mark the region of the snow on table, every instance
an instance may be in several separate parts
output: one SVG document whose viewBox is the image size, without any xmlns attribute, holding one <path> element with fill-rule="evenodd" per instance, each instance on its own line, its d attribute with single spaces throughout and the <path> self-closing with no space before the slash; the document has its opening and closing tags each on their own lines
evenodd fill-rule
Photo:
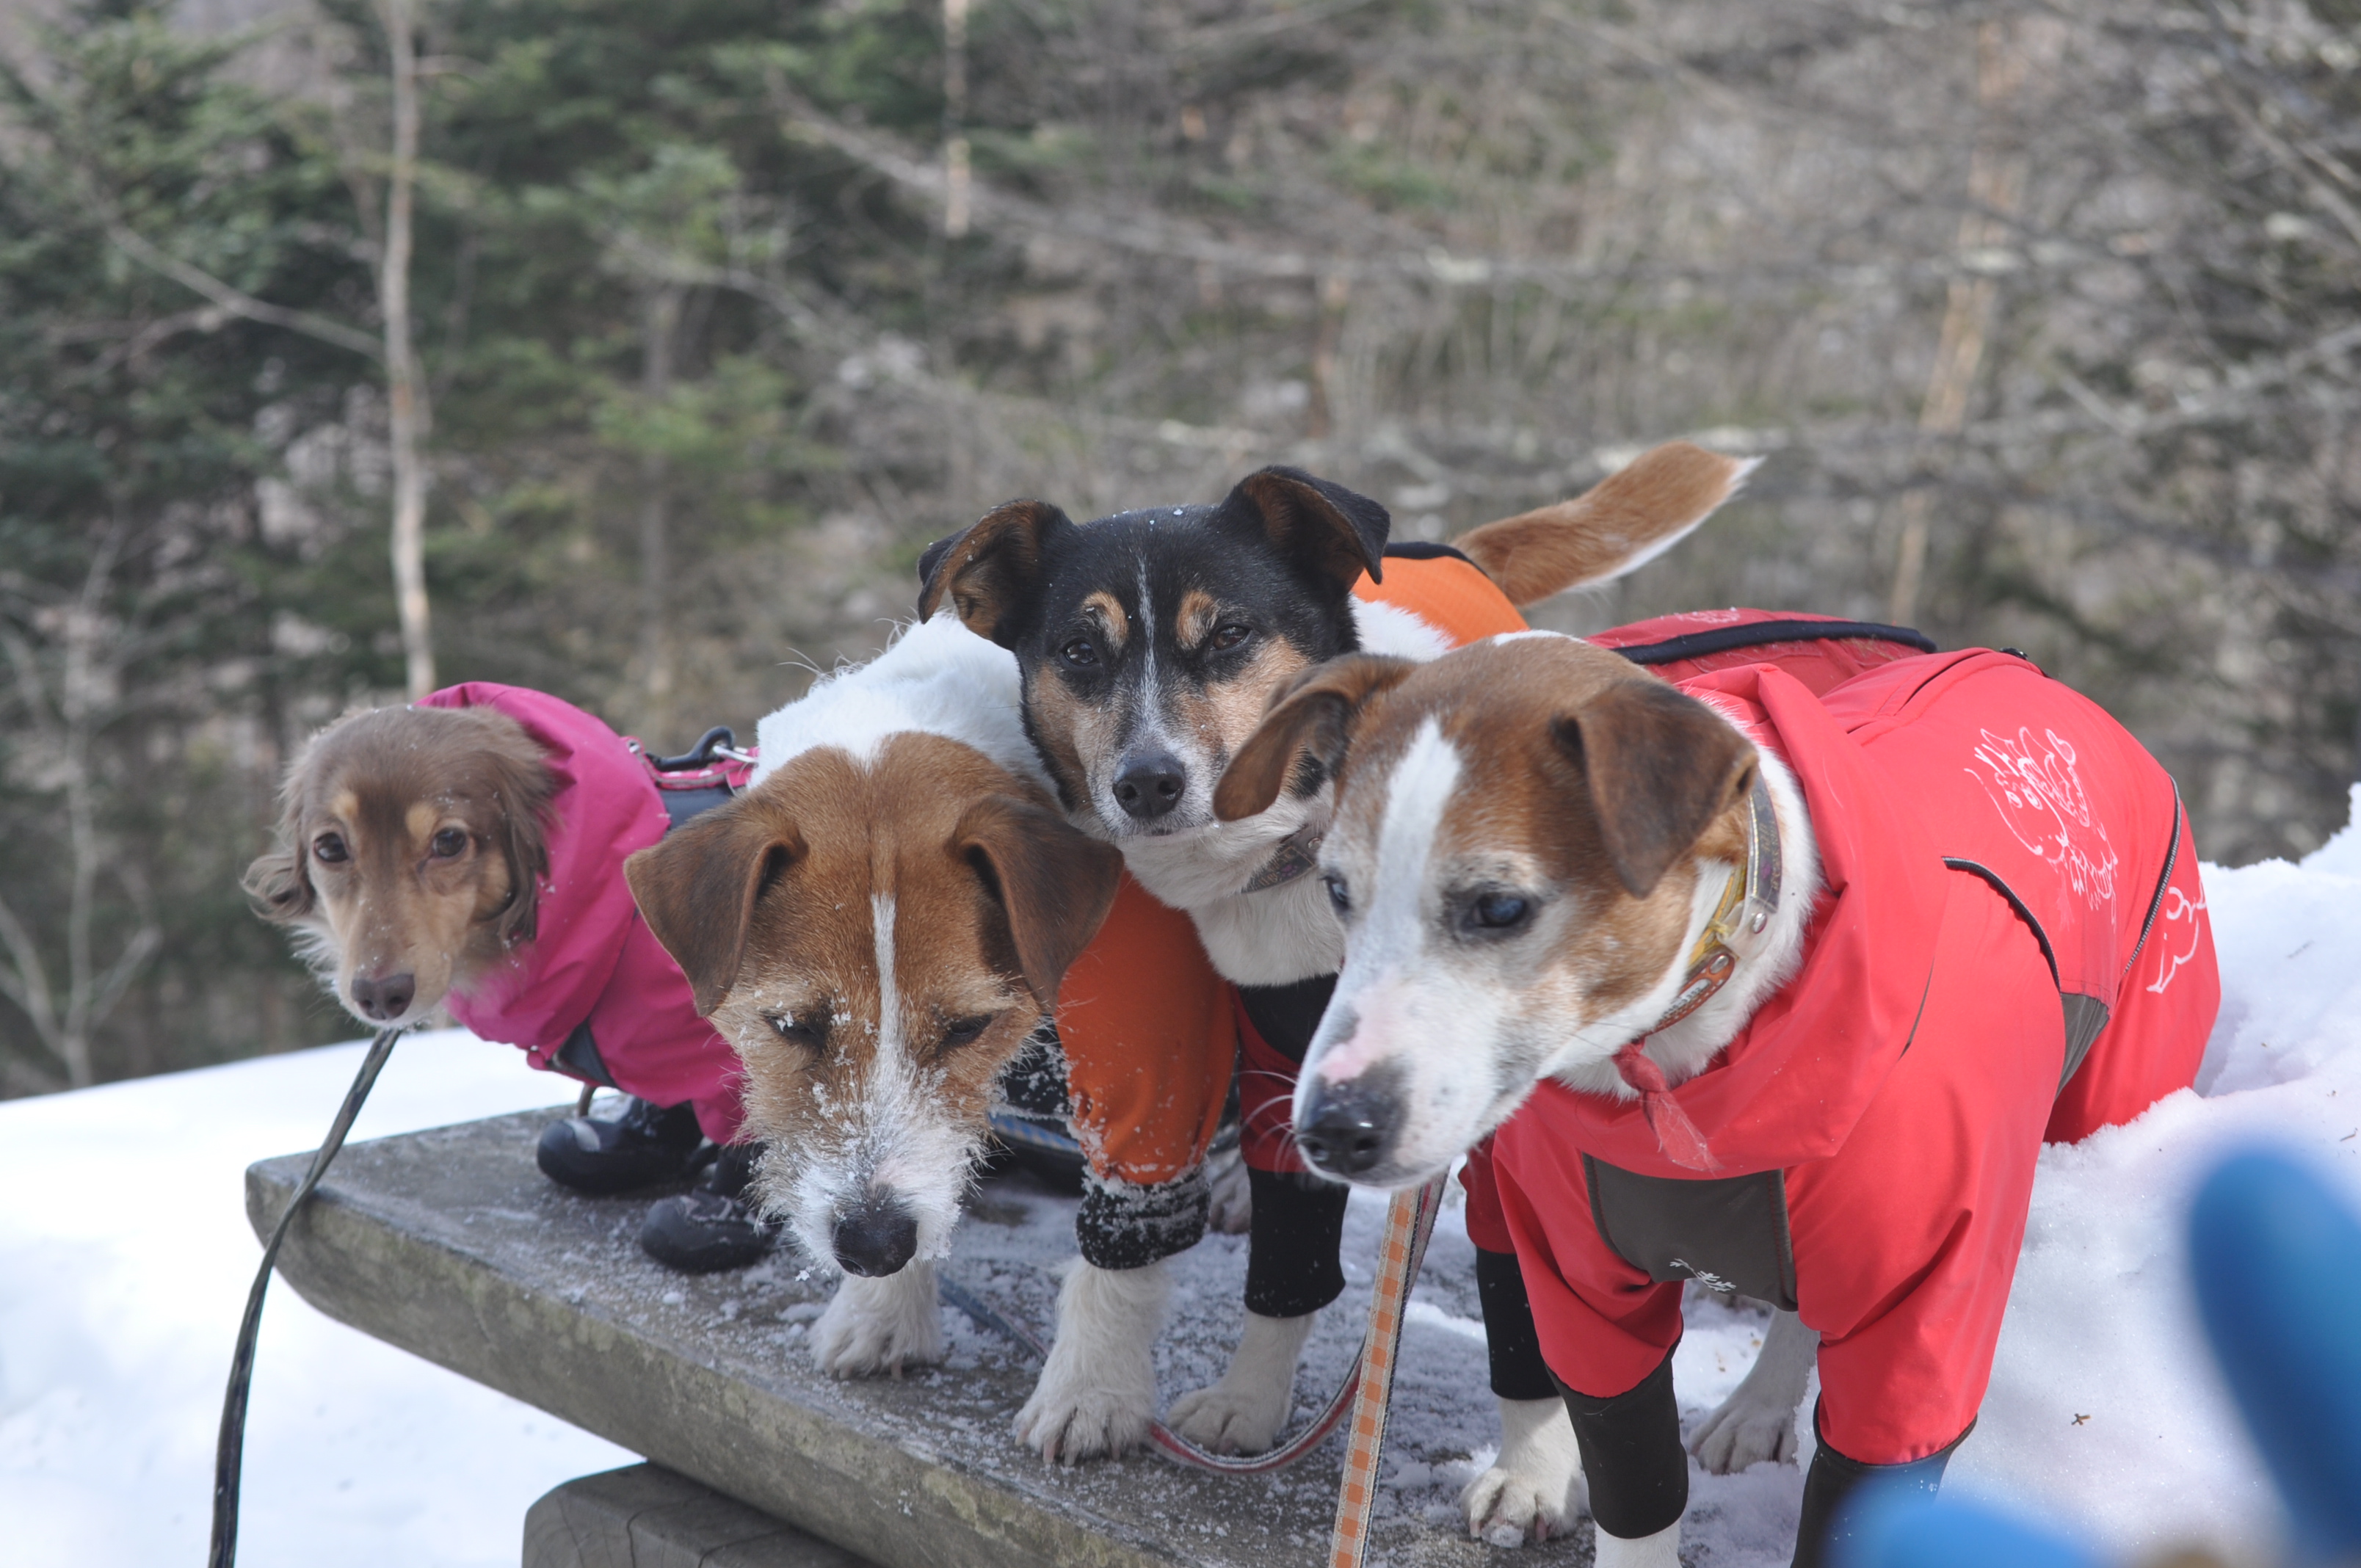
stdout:
<svg viewBox="0 0 2361 1568">
<path fill-rule="evenodd" d="M 2125 1552 L 2191 1540 L 2226 1548 L 2270 1527 L 2273 1504 L 2199 1340 L 2180 1271 L 2180 1217 L 2189 1190 L 2220 1149 L 2260 1137 L 2295 1147 L 2361 1200 L 2361 831 L 2351 827 L 2306 861 L 2204 872 L 2224 979 L 2224 1005 L 2197 1091 L 2171 1096 L 2138 1122 L 2044 1154 L 2023 1256 L 1982 1422 L 1951 1465 L 1952 1484 L 2082 1521 Z M 104 1565 L 201 1560 L 207 1529 L 213 1442 L 229 1350 L 257 1253 L 242 1211 L 242 1172 L 257 1157 L 314 1146 L 358 1062 L 356 1044 L 0 1105 L 0 1509 L 9 1520 L 11 1563 Z M 558 1481 L 631 1459 L 609 1443 L 327 1321 L 282 1287 L 266 1311 L 249 1433 L 243 1560 L 251 1564 L 513 1563 L 525 1507 Z M 1461 1279 L 1467 1244 L 1455 1209 L 1443 1216 L 1431 1277 L 1414 1299 L 1385 1508 L 1454 1529 L 1451 1493 L 1488 1454 L 1496 1431 L 1459 1430 L 1464 1399 L 1421 1397 L 1481 1374 L 1480 1330 Z M 454 1031 L 404 1040 L 354 1132 L 357 1140 L 549 1104 L 558 1087 L 510 1051 Z M 1764 1465 L 1733 1478 L 1694 1476 L 1686 1553 L 1697 1564 L 1772 1565 L 1786 1562 L 1802 1479 L 1796 1467 Z M 1743 1375 L 1763 1319 L 1699 1301 L 1675 1367 L 1686 1415 L 1694 1421 Z M 1238 1306 L 1215 1287 L 1238 1268 L 1236 1240 L 1212 1241 L 1175 1308 L 1234 1321 Z M 1356 1200 L 1347 1266 L 1365 1278 L 1378 1211 Z"/>
</svg>

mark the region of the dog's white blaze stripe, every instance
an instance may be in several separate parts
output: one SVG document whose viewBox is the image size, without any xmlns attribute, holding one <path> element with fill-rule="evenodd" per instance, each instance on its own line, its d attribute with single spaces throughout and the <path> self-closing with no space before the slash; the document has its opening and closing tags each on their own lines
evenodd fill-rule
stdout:
<svg viewBox="0 0 2361 1568">
<path fill-rule="evenodd" d="M 1436 718 L 1424 718 L 1390 778 L 1380 827 L 1373 886 L 1355 891 L 1367 899 L 1365 940 L 1381 965 L 1407 964 L 1416 958 L 1424 930 L 1428 870 L 1439 830 L 1463 770 L 1457 747 L 1442 737 Z"/>
<path fill-rule="evenodd" d="M 1139 617 L 1139 635 L 1146 660 L 1141 686 L 1142 729 L 1147 737 L 1170 745 L 1164 725 L 1156 654 L 1155 631 L 1148 563 L 1144 556 L 1139 560 L 1137 576 Z"/>
<path fill-rule="evenodd" d="M 904 1070 L 904 1032 L 895 968 L 895 901 L 890 894 L 872 894 L 873 921 L 879 990 L 879 1012 L 876 1070 L 877 1080 L 900 1079 Z"/>
</svg>

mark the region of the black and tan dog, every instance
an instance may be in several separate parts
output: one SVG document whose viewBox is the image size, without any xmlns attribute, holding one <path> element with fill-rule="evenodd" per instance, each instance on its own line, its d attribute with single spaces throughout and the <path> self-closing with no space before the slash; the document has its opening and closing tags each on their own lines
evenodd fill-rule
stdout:
<svg viewBox="0 0 2361 1568">
<path fill-rule="evenodd" d="M 1273 466 L 1246 477 L 1219 504 L 1128 511 L 1079 525 L 1045 501 L 1013 501 L 933 549 L 923 562 L 922 615 L 948 603 L 969 627 L 1016 653 L 1022 677 L 1025 722 L 1073 823 L 1120 849 L 1134 877 L 1164 902 L 1189 912 L 1218 970 L 1240 987 L 1246 1026 L 1288 1066 L 1300 1060 L 1343 957 L 1343 939 L 1318 878 L 1305 875 L 1334 806 L 1331 783 L 1316 765 L 1301 769 L 1268 808 L 1239 822 L 1215 818 L 1213 787 L 1277 693 L 1312 664 L 1357 650 L 1431 660 L 1469 638 L 1522 627 L 1514 607 L 1624 574 L 1669 547 L 1731 496 L 1751 465 L 1677 442 L 1655 448 L 1578 499 L 1480 527 L 1449 545 L 1388 546 L 1389 516 L 1378 502 L 1298 470 Z M 1180 1433 L 1210 1447 L 1253 1453 L 1269 1446 L 1285 1419 L 1295 1366 L 1316 1310 L 1337 1294 L 1343 1189 L 1257 1169 L 1246 1332 L 1231 1369 L 1216 1386 L 1182 1397 L 1170 1414 Z M 1467 1497 L 1473 1520 L 1547 1530 L 1565 1519 L 1572 1443 L 1562 1416 L 1544 1411 L 1531 1435 L 1507 1411 L 1511 1449 Z M 1027 1411 L 1027 1437 L 1047 1452 L 1101 1442 L 1048 1377 Z M 1285 1102 L 1292 1070 L 1261 1073 L 1259 1100 Z M 1533 1444 L 1556 1447 L 1525 1481 L 1506 1475 Z M 1090 1336 L 1110 1343 L 1153 1333 L 1153 1317 Z"/>
</svg>

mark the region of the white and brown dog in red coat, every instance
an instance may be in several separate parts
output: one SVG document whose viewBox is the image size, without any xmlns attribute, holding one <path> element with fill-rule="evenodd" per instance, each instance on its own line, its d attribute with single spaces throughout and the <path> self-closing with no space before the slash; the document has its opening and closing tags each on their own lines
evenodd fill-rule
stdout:
<svg viewBox="0 0 2361 1568">
<path fill-rule="evenodd" d="M 1422 665 L 1360 655 L 1301 676 L 1227 770 L 1214 802 L 1223 817 L 1252 816 L 1307 766 L 1337 782 L 1320 870 L 1344 924 L 1347 962 L 1307 1055 L 1295 1105 L 1297 1134 L 1316 1165 L 1363 1185 L 1419 1183 L 1492 1134 L 1484 1166 L 1494 1219 L 1511 1237 L 1543 1351 L 1579 1435 L 1602 1566 L 1672 1568 L 1687 1488 L 1670 1369 L 1684 1280 L 1724 1281 L 1797 1310 L 1817 1335 L 1822 1389 L 1795 1560 L 1818 1563 L 1843 1494 L 1881 1472 L 1929 1488 L 1974 1421 L 1997 1340 L 2040 1146 L 2127 1120 L 2194 1077 L 2219 997 L 2194 851 L 2170 777 L 2106 714 L 2017 656 L 1981 650 L 1898 659 L 1819 687 L 1769 658 L 1666 682 L 1608 649 L 1543 633 L 1493 638 Z"/>
</svg>

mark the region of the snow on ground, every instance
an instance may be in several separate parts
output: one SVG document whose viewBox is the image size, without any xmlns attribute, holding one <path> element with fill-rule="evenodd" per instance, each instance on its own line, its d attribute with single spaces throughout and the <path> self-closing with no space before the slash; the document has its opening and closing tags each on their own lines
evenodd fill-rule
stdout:
<svg viewBox="0 0 2361 1568">
<path fill-rule="evenodd" d="M 2180 1219 L 2189 1190 L 2222 1147 L 2267 1137 L 2307 1154 L 2361 1199 L 2361 828 L 2354 825 L 2305 861 L 2205 872 L 2224 981 L 2224 1005 L 2201 1082 L 2132 1124 L 2044 1155 L 2023 1257 L 1982 1423 L 1952 1464 L 1953 1484 L 2082 1523 L 2125 1553 L 2192 1539 L 2227 1548 L 2268 1529 L 2273 1505 L 2199 1341 L 2180 1268 Z M 202 1560 L 221 1384 L 257 1250 L 242 1212 L 242 1171 L 254 1158 L 313 1146 L 357 1064 L 359 1047 L 338 1047 L 0 1107 L 0 1516 L 9 1519 L 10 1563 L 92 1566 Z M 244 1560 L 252 1564 L 513 1563 L 525 1507 L 552 1485 L 633 1457 L 572 1427 L 328 1321 L 279 1286 L 266 1312 L 247 1448 Z M 357 1139 L 548 1104 L 555 1086 L 509 1051 L 455 1032 L 403 1041 L 353 1135 Z M 1763 1465 L 1738 1477 L 1695 1477 L 1686 1540 L 1695 1563 L 1769 1568 L 1786 1562 L 1802 1478 L 1796 1467 Z M 1696 1305 L 1675 1373 L 1692 1421 L 1742 1376 L 1763 1320 L 1704 1300 Z M 1429 1433 L 1411 1419 L 1389 1474 L 1396 1501 L 1449 1528 L 1449 1489 L 1482 1459 L 1497 1432 Z M 1412 1334 L 1475 1334 L 1471 1303 L 1430 1288 L 1412 1307 Z M 1440 1274 L 1465 1236 L 1452 1212 L 1438 1232 Z M 1375 1231 L 1376 1205 L 1357 1204 L 1347 1251 Z M 1476 1459 L 1431 1465 L 1412 1453 L 1472 1451 Z"/>
<path fill-rule="evenodd" d="M 214 1442 L 228 1359 L 259 1251 L 243 1212 L 243 1169 L 256 1158 L 316 1147 L 358 1066 L 363 1047 L 346 1045 L 0 1105 L 0 1518 L 8 1520 L 5 1562 L 29 1568 L 203 1563 L 206 1553 Z M 526 1507 L 558 1482 L 636 1459 L 611 1443 L 333 1322 L 275 1282 L 265 1310 L 249 1417 L 240 1561 L 256 1568 L 303 1564 L 516 1564 Z M 401 1041 L 352 1133 L 355 1141 L 552 1103 L 566 1086 L 526 1067 L 521 1052 L 452 1031 Z"/>
</svg>

